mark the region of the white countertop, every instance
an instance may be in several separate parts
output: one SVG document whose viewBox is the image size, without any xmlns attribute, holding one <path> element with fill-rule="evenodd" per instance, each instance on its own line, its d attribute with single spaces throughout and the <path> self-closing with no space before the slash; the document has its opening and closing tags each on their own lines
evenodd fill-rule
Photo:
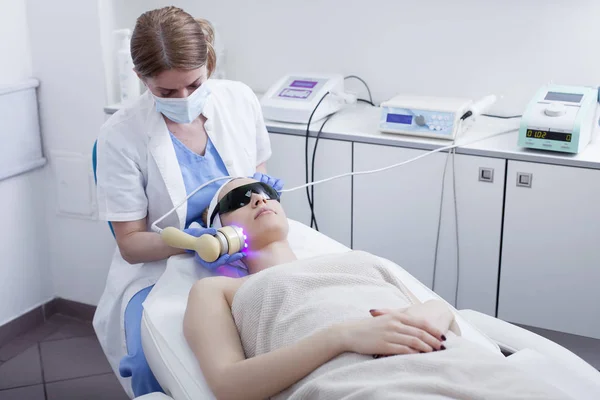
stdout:
<svg viewBox="0 0 600 400">
<path fill-rule="evenodd" d="M 507 159 L 595 169 L 600 169 L 600 145 L 597 131 L 591 142 L 581 153 L 574 155 L 563 153 L 534 150 L 517 147 L 517 134 L 520 118 L 507 119 L 490 117 L 479 117 L 472 127 L 458 139 L 456 153 Z M 321 134 L 322 138 L 427 150 L 431 150 L 451 145 L 451 141 L 383 133 L 378 131 L 378 124 L 380 116 L 380 109 L 363 103 L 359 103 L 339 112 L 328 121 Z M 306 125 L 283 123 L 265 120 L 268 132 L 306 136 Z M 480 138 L 484 138 L 509 129 L 516 129 L 513 132 L 485 139 L 475 143 L 469 143 Z M 311 124 L 310 135 L 315 137 L 322 121 Z M 119 104 L 105 107 L 106 114 L 111 114 L 119 110 Z M 468 143 L 463 146 L 459 143 Z"/>
</svg>

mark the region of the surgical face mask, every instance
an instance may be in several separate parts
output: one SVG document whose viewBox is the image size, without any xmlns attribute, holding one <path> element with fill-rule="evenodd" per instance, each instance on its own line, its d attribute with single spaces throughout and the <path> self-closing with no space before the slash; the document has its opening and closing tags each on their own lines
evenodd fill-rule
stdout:
<svg viewBox="0 0 600 400">
<path fill-rule="evenodd" d="M 187 98 L 164 98 L 153 95 L 156 103 L 156 110 L 172 121 L 178 123 L 187 124 L 195 120 L 202 112 L 210 94 L 210 90 L 205 83 L 203 84 L 195 90 Z"/>
</svg>

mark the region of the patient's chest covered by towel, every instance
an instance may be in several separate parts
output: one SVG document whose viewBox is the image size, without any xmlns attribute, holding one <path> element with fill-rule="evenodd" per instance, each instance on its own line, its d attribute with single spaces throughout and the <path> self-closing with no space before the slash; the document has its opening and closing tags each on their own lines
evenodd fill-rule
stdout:
<svg viewBox="0 0 600 400">
<path fill-rule="evenodd" d="M 324 327 L 324 320 L 328 325 L 354 318 L 363 318 L 370 317 L 369 310 L 379 308 L 402 308 L 410 305 L 408 297 L 398 288 L 401 284 L 383 265 L 376 263 L 376 258 L 369 256 L 369 263 L 365 263 L 365 257 L 354 252 L 344 255 L 335 255 L 299 261 L 267 269 L 251 277 L 236 293 L 233 304 L 232 311 L 247 357 L 251 357 L 271 351 L 303 338 Z"/>
<path fill-rule="evenodd" d="M 372 318 L 369 309 L 386 308 L 404 308 L 411 305 L 413 297 L 394 273 L 395 264 L 363 252 L 353 251 L 347 253 L 301 260 L 268 269 L 252 276 L 237 291 L 232 306 L 232 312 L 247 359 L 294 343 L 328 326 L 353 319 Z M 449 350 L 435 353 L 374 359 L 368 355 L 345 353 L 328 362 L 291 387 L 277 395 L 275 399 L 337 399 L 488 398 L 508 399 L 513 398 L 536 398 L 545 399 L 562 398 L 536 387 L 533 382 L 528 382 L 534 395 L 537 389 L 541 394 L 528 397 L 518 388 L 519 397 L 512 397 L 505 389 L 509 377 L 500 375 L 492 385 L 503 392 L 499 397 L 488 397 L 492 390 L 488 387 L 466 393 L 460 386 L 480 377 L 481 371 L 498 373 L 495 363 L 502 361 L 501 356 L 492 353 L 482 358 L 478 352 L 486 351 L 458 339 Z M 482 363 L 479 372 L 471 370 L 462 375 L 456 371 L 461 364 L 474 366 L 478 362 Z M 439 390 L 445 391 L 447 396 L 437 394 Z"/>
</svg>

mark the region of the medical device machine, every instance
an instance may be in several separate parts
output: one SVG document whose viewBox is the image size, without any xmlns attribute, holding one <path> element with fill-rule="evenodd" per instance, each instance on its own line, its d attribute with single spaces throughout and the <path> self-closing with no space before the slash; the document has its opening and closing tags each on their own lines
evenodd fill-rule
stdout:
<svg viewBox="0 0 600 400">
<path fill-rule="evenodd" d="M 459 125 L 462 131 L 466 131 L 470 123 L 458 124 L 461 118 L 469 111 L 473 103 L 470 99 L 462 98 L 443 98 L 423 96 L 399 95 L 381 104 L 381 117 L 379 127 L 381 132 L 454 140 L 458 133 Z"/>
<path fill-rule="evenodd" d="M 216 235 L 204 234 L 199 237 L 195 237 L 173 227 L 168 227 L 162 230 L 160 234 L 164 242 L 168 245 L 176 248 L 195 251 L 205 262 L 214 262 L 220 257 L 226 254 L 232 255 L 241 251 L 248 247 L 244 233 L 242 228 L 235 226 L 226 226 L 218 229 Z"/>
<path fill-rule="evenodd" d="M 598 120 L 598 88 L 567 86 L 550 84 L 540 88 L 528 105 L 521 121 L 518 138 L 518 145 L 527 148 L 555 151 L 575 154 L 582 151 L 590 141 Z"/>
<path fill-rule="evenodd" d="M 307 75 L 296 74 L 284 76 L 269 89 L 260 100 L 264 117 L 270 120 L 282 122 L 306 124 L 314 111 L 311 122 L 318 121 L 342 109 L 344 104 L 354 102 L 357 98 L 344 92 L 344 76 L 339 74 Z"/>
</svg>

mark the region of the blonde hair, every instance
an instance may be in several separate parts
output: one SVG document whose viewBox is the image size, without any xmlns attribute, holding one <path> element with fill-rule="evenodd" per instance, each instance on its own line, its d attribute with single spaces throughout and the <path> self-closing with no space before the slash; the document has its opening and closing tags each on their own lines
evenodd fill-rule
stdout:
<svg viewBox="0 0 600 400">
<path fill-rule="evenodd" d="M 181 9 L 174 6 L 170 6 L 146 12 L 137 19 L 131 40 L 131 54 L 136 71 L 143 77 L 153 77 L 168 69 L 193 70 L 206 65 L 209 78 L 216 66 L 216 55 L 214 47 L 214 30 L 210 23 L 203 19 L 196 19 Z"/>
</svg>

